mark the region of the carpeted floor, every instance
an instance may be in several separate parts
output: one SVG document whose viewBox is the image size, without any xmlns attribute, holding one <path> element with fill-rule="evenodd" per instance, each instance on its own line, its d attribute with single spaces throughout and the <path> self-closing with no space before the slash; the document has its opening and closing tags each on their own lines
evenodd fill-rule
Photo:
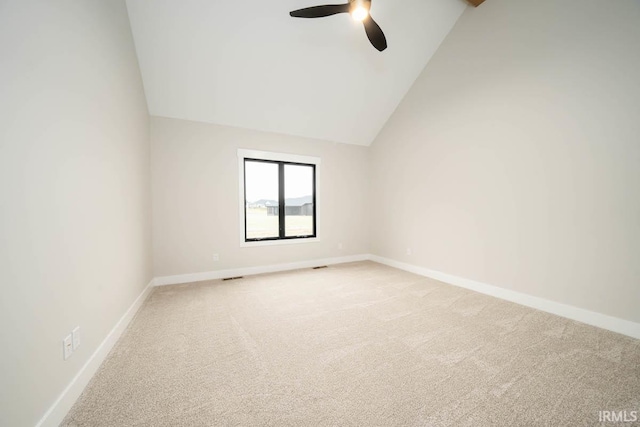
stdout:
<svg viewBox="0 0 640 427">
<path fill-rule="evenodd" d="M 63 426 L 494 426 L 576 426 L 599 424 L 599 410 L 640 410 L 640 341 L 370 262 L 366 262 L 250 277 L 231 281 L 212 281 L 156 288 L 64 421 Z"/>
</svg>

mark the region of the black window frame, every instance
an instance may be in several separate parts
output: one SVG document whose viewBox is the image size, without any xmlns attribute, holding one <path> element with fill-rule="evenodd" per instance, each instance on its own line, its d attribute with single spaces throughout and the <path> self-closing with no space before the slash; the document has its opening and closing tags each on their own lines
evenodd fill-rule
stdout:
<svg viewBox="0 0 640 427">
<path fill-rule="evenodd" d="M 317 238 L 317 217 L 316 192 L 317 188 L 316 181 L 317 177 L 316 172 L 316 164 L 287 161 L 271 160 L 249 157 L 243 158 L 243 167 L 244 229 L 244 243 L 254 242 L 275 241 L 305 239 Z M 278 165 L 278 205 L 279 237 L 247 238 L 247 207 L 248 205 L 246 196 L 247 192 L 246 166 L 247 161 L 254 162 L 270 163 Z M 302 166 L 311 167 L 313 172 L 312 175 L 312 191 L 313 223 L 313 234 L 309 235 L 295 236 L 286 236 L 285 193 L 285 165 Z"/>
</svg>

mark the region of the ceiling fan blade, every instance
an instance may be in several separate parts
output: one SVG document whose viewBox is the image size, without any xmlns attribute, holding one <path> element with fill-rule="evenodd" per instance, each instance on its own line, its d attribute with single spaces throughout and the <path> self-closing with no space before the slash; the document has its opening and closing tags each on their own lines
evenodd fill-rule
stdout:
<svg viewBox="0 0 640 427">
<path fill-rule="evenodd" d="M 367 36 L 371 43 L 377 50 L 382 51 L 387 48 L 387 43 L 386 38 L 382 30 L 378 24 L 368 15 L 363 22 Z"/>
<path fill-rule="evenodd" d="M 294 17 L 305 18 L 316 18 L 325 17 L 341 13 L 348 13 L 350 8 L 349 2 L 348 4 L 330 5 L 324 5 L 305 8 L 293 11 L 290 12 L 290 16 Z"/>
</svg>

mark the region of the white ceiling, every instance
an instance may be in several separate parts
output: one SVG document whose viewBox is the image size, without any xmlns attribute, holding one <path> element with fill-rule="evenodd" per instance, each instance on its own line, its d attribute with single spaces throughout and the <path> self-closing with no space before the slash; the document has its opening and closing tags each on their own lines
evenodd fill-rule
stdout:
<svg viewBox="0 0 640 427">
<path fill-rule="evenodd" d="M 319 19 L 290 18 L 288 11 L 314 5 L 342 3 L 334 0 L 127 0 L 127 4 L 150 112 L 155 115 L 289 134 L 351 144 L 367 145 L 371 143 L 465 8 L 465 0 L 373 0 L 371 14 L 385 32 L 390 47 L 381 54 L 370 45 L 361 23 L 357 23 L 345 14 Z"/>
</svg>

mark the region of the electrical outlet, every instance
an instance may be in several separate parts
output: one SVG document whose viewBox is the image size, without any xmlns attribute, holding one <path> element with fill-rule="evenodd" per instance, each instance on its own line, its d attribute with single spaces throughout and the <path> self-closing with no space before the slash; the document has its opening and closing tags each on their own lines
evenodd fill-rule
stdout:
<svg viewBox="0 0 640 427">
<path fill-rule="evenodd" d="M 338 244 L 338 249 L 341 250 L 343 249 L 343 243 L 341 242 L 339 243 Z"/>
<path fill-rule="evenodd" d="M 74 352 L 80 345 L 80 329 L 78 325 L 77 327 L 73 329 L 72 334 L 72 348 Z"/>
<path fill-rule="evenodd" d="M 406 254 L 410 256 L 411 254 L 412 256 L 412 250 L 411 248 L 407 248 L 406 253 Z"/>
<path fill-rule="evenodd" d="M 63 359 L 66 360 L 70 357 L 73 352 L 73 348 L 72 335 L 70 334 L 64 338 L 63 343 Z"/>
<path fill-rule="evenodd" d="M 218 262 L 219 260 L 219 254 L 215 253 L 217 254 L 213 254 L 213 260 L 214 262 Z"/>
</svg>

